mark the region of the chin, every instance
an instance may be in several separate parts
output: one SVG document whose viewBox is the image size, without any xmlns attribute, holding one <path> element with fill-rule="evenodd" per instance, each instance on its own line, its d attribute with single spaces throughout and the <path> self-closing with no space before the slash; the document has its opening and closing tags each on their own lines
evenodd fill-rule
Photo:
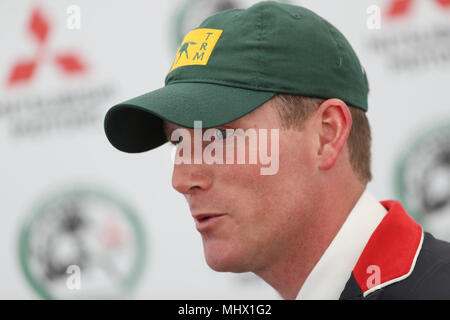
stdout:
<svg viewBox="0 0 450 320">
<path fill-rule="evenodd" d="M 241 273 L 248 272 L 251 271 L 238 264 L 223 263 L 222 261 L 211 261 L 207 258 L 206 261 L 209 267 L 213 270 L 217 272 L 224 272 Z"/>
<path fill-rule="evenodd" d="M 227 249 L 217 246 L 205 245 L 204 243 L 204 251 L 206 262 L 211 269 L 218 272 L 231 272 L 238 273 L 250 271 L 243 265 L 243 259 L 240 259 L 237 250 L 232 248 Z"/>
</svg>

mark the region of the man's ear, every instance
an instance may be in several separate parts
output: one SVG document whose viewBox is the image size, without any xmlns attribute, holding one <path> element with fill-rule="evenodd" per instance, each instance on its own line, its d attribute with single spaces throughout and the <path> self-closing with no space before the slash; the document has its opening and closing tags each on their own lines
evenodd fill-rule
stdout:
<svg viewBox="0 0 450 320">
<path fill-rule="evenodd" d="M 352 124 L 352 117 L 348 106 L 342 100 L 336 99 L 328 99 L 320 105 L 316 112 L 316 118 L 318 126 L 319 141 L 320 145 L 318 150 L 319 168 L 323 170 L 327 170 L 333 167 L 339 155 L 344 147 L 350 132 Z"/>
</svg>

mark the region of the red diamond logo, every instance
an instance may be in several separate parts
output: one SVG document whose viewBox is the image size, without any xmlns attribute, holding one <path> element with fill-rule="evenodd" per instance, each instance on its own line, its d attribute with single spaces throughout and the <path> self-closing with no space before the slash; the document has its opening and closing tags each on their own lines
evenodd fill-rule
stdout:
<svg viewBox="0 0 450 320">
<path fill-rule="evenodd" d="M 50 29 L 51 29 L 49 20 L 38 7 L 32 11 L 28 24 L 29 28 L 28 29 L 31 35 L 37 42 L 36 52 L 34 57 L 32 58 L 16 62 L 12 67 L 7 80 L 8 86 L 13 86 L 29 82 L 35 74 L 38 67 L 40 65 L 46 61 L 52 61 L 65 75 L 73 75 L 85 72 L 87 69 L 86 65 L 78 55 L 74 53 L 64 53 L 48 54 L 43 48 L 48 45 Z M 50 55 L 50 59 L 44 59 L 46 55 Z"/>
</svg>

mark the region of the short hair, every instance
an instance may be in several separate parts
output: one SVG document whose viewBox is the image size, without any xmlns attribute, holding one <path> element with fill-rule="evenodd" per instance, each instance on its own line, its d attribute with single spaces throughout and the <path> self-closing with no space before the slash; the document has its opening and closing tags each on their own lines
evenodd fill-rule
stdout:
<svg viewBox="0 0 450 320">
<path fill-rule="evenodd" d="M 372 180 L 371 167 L 371 131 L 369 122 L 364 111 L 358 107 L 349 106 L 352 118 L 352 127 L 347 142 L 349 151 L 350 161 L 353 170 L 357 176 L 363 183 L 367 183 Z M 278 94 L 273 98 L 275 103 L 273 105 L 278 112 L 282 128 L 295 128 L 301 130 L 306 120 L 312 116 L 317 109 L 326 99 L 317 98 L 283 94 Z"/>
</svg>

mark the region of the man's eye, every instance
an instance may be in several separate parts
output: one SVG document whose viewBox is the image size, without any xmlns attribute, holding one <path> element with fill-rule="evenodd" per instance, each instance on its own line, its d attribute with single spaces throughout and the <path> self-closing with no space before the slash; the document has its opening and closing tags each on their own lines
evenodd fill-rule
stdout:
<svg viewBox="0 0 450 320">
<path fill-rule="evenodd" d="M 177 145 L 180 143 L 181 143 L 182 140 L 182 136 L 179 137 L 174 140 L 171 140 L 172 144 Z"/>
<path fill-rule="evenodd" d="M 215 138 L 220 139 L 226 139 L 228 137 L 227 132 L 225 129 L 222 129 L 216 128 L 215 134 Z"/>
</svg>

